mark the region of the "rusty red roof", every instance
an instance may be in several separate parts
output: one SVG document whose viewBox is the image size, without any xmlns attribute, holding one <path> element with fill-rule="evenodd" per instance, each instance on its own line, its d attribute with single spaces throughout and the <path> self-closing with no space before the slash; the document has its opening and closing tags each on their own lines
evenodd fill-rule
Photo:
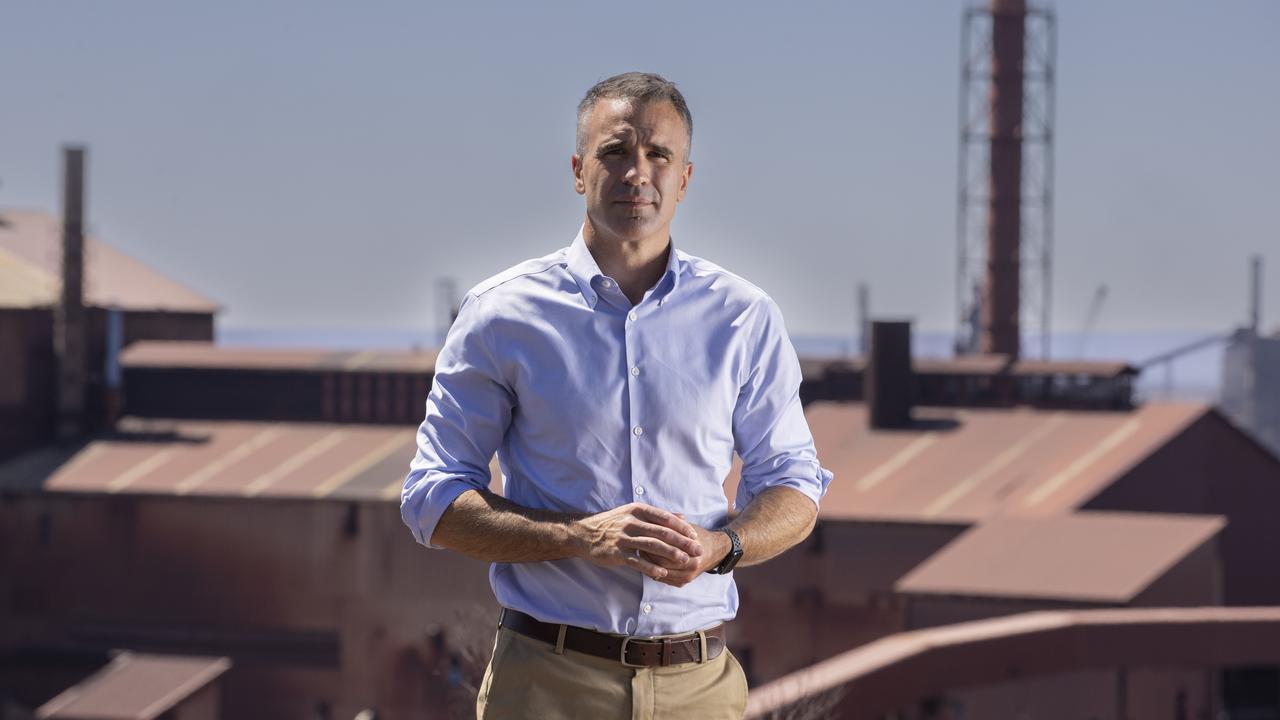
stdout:
<svg viewBox="0 0 1280 720">
<path fill-rule="evenodd" d="M 968 530 L 898 581 L 894 589 L 902 593 L 1112 603 L 1128 603 L 1187 556 L 1213 538 L 1227 524 L 1223 517 L 1112 512 L 1080 512 L 1046 517 L 994 517 Z"/>
<path fill-rule="evenodd" d="M 1197 608 L 1119 609 L 1033 612 L 896 634 L 841 654 L 751 690 L 745 718 L 770 718 L 807 698 L 838 689 L 837 711 L 840 717 L 877 718 L 944 691 L 1054 673 L 1098 667 L 1210 667 L 1280 664 L 1280 607 L 1207 607 Z"/>
<path fill-rule="evenodd" d="M 214 681 L 231 667 L 231 660 L 223 657 L 174 656 L 120 652 L 102 669 L 48 701 L 36 711 L 36 718 L 64 720 L 151 720 L 159 717 L 205 686 Z"/>
<path fill-rule="evenodd" d="M 46 307 L 56 304 L 61 285 L 61 221 L 46 213 L 37 211 L 6 211 L 0 212 L 0 289 L 0 305 L 7 307 Z M 126 310 L 159 310 L 175 312 L 216 313 L 221 309 L 217 303 L 88 234 L 85 238 L 85 303 L 90 306 L 107 307 L 114 305 Z"/>
<path fill-rule="evenodd" d="M 344 371 L 433 373 L 437 354 L 436 350 L 386 350 L 340 351 L 319 349 L 239 348 L 219 346 L 212 343 L 193 341 L 140 341 L 132 344 L 121 353 L 121 365 L 126 368 L 177 368 Z"/>
<path fill-rule="evenodd" d="M 51 492 L 153 494 L 295 498 L 326 498 L 398 501 L 403 480 L 415 451 L 415 429 L 398 426 L 310 423 L 163 420 L 126 417 L 119 423 L 118 432 L 96 438 L 71 453 L 54 447 L 43 448 L 0 465 L 0 487 Z"/>
<path fill-rule="evenodd" d="M 836 475 L 821 505 L 824 518 L 969 524 L 997 514 L 1048 515 L 1076 509 L 1211 409 L 1204 404 L 1152 403 L 1130 412 L 1068 410 L 916 408 L 921 425 L 910 430 L 870 431 L 862 403 L 814 402 L 805 410 L 821 462 Z M 284 496 L 396 498 L 414 448 L 414 430 L 406 427 L 313 423 L 177 420 L 124 418 L 117 433 L 96 438 L 72 455 L 50 447 L 0 466 L 0 486 L 83 492 L 149 492 Z M 725 486 L 730 498 L 735 493 L 740 462 L 736 457 Z"/>
<path fill-rule="evenodd" d="M 865 403 L 813 402 L 805 410 L 820 462 L 835 475 L 820 508 L 823 518 L 968 524 L 996 514 L 1047 515 L 1076 509 L 1212 409 L 1201 403 L 1150 403 L 1131 411 L 1048 410 L 1029 408 L 915 408 L 916 427 L 903 430 L 869 430 Z M 737 460 L 727 482 L 730 497 L 736 489 L 739 467 Z"/>
</svg>

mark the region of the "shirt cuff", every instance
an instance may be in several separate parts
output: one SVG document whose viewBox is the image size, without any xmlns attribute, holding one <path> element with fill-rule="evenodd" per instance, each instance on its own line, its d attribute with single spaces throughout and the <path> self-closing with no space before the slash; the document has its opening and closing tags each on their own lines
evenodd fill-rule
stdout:
<svg viewBox="0 0 1280 720">
<path fill-rule="evenodd" d="M 431 544 L 430 540 L 437 524 L 444 512 L 457 497 L 468 490 L 477 489 L 473 483 L 461 477 L 454 476 L 432 481 L 420 480 L 416 486 L 406 491 L 401 504 L 401 518 L 411 530 L 417 542 L 431 549 L 446 549 L 442 546 Z"/>
<path fill-rule="evenodd" d="M 816 508 L 820 508 L 820 500 L 825 494 L 834 476 L 832 472 L 815 463 L 816 470 L 811 474 L 777 474 L 751 480 L 740 476 L 738 496 L 735 500 L 736 511 L 741 512 L 751 500 L 766 489 L 778 486 L 789 487 L 802 493 L 812 501 Z"/>
</svg>

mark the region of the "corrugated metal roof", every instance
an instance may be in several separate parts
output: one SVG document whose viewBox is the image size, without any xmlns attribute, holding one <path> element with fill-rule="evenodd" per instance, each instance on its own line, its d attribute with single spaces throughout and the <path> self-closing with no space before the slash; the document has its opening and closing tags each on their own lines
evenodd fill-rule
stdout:
<svg viewBox="0 0 1280 720">
<path fill-rule="evenodd" d="M 231 667 L 231 661 L 224 657 L 176 656 L 151 655 L 121 652 L 99 671 L 51 699 L 37 710 L 36 717 L 43 719 L 74 720 L 150 720 L 159 717 L 199 690 L 215 680 Z"/>
<path fill-rule="evenodd" d="M 1106 667 L 1205 667 L 1273 665 L 1280 661 L 1280 607 L 1205 607 L 1197 608 L 1119 609 L 1033 612 L 896 634 L 840 654 L 751 690 L 745 718 L 765 718 L 811 696 L 839 687 L 843 691 L 838 710 L 841 717 L 878 717 L 948 690 L 1082 669 Z"/>
<path fill-rule="evenodd" d="M 914 357 L 912 361 L 914 373 L 929 375 L 963 375 L 992 376 L 1006 373 L 1019 376 L 1080 375 L 1105 378 L 1111 378 L 1138 372 L 1134 367 L 1124 361 L 1084 360 L 1077 361 L 1022 359 L 1011 362 L 1009 356 L 1000 354 L 966 355 L 948 358 Z M 836 372 L 864 372 L 867 361 L 862 355 L 834 359 L 812 358 L 800 358 L 805 379 L 820 379 L 829 368 Z"/>
<path fill-rule="evenodd" d="M 6 211 L 0 212 L 0 253 L 0 307 L 40 307 L 56 304 L 61 286 L 61 221 L 45 213 L 36 211 Z M 161 310 L 179 312 L 214 313 L 220 309 L 218 304 L 90 235 L 85 237 L 85 301 L 87 305 L 99 307 L 117 306 L 126 310 Z"/>
<path fill-rule="evenodd" d="M 1074 510 L 1211 409 L 1206 404 L 1152 403 L 1130 412 L 916 408 L 917 428 L 874 432 L 867 428 L 865 404 L 816 402 L 805 409 L 820 461 L 836 475 L 821 506 L 824 518 L 969 524 L 997 514 L 1046 515 Z M 395 499 L 415 445 L 413 428 L 344 424 L 123 419 L 118 434 L 96 438 L 70 456 L 53 457 L 49 448 L 0 466 L 0 486 L 86 492 L 142 492 Z M 736 457 L 725 486 L 730 498 L 735 491 L 741 462 Z"/>
<path fill-rule="evenodd" d="M 1128 603 L 1188 555 L 1218 533 L 1227 524 L 1223 517 L 1109 512 L 1087 512 L 1045 517 L 1001 517 L 989 519 L 965 532 L 897 582 L 895 589 L 903 593 L 1115 603 Z"/>
<path fill-rule="evenodd" d="M 51 277 L 37 268 L 23 261 L 16 256 L 0 248 L 0 307 L 13 308 L 28 308 L 51 304 L 59 291 L 59 284 Z"/>
<path fill-rule="evenodd" d="M 916 427 L 902 430 L 869 430 L 865 403 L 812 402 L 805 410 L 821 463 L 835 475 L 820 508 L 823 518 L 968 524 L 996 514 L 1044 515 L 1074 510 L 1211 409 L 1200 403 L 1150 403 L 1132 411 L 1045 410 L 1029 408 L 915 408 Z M 736 489 L 738 468 L 736 463 L 727 485 L 731 494 Z"/>
<path fill-rule="evenodd" d="M 142 341 L 131 344 L 121 355 L 121 363 L 126 368 L 198 368 L 221 369 L 404 372 L 433 373 L 437 354 L 435 350 L 408 351 L 338 351 L 318 349 L 230 348 L 206 342 L 172 341 Z"/>
<path fill-rule="evenodd" d="M 398 501 L 404 478 L 415 451 L 415 428 L 346 424 L 152 420 L 128 417 L 119 422 L 119 433 L 94 439 L 70 454 L 56 455 L 57 449 L 46 448 L 0 465 L 0 487 L 55 492 L 158 494 L 233 497 L 316 498 Z M 491 464 L 491 473 L 498 478 L 496 459 Z"/>
</svg>

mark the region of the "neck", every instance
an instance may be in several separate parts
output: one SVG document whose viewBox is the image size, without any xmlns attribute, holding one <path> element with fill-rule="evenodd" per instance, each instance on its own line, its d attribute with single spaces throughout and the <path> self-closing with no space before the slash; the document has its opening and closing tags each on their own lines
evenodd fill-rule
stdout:
<svg viewBox="0 0 1280 720">
<path fill-rule="evenodd" d="M 583 229 L 584 241 L 601 271 L 618 282 L 620 288 L 633 304 L 637 304 L 648 289 L 654 286 L 661 277 L 668 263 L 668 254 L 670 247 L 669 225 L 662 228 L 660 232 L 638 239 L 626 239 L 599 232 L 588 216 Z"/>
</svg>

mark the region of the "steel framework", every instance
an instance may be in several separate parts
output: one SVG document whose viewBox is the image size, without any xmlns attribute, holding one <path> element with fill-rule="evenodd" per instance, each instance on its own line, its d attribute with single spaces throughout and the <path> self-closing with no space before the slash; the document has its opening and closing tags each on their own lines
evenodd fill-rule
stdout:
<svg viewBox="0 0 1280 720">
<path fill-rule="evenodd" d="M 957 354 L 1000 352 L 1021 355 L 1024 328 L 1035 327 L 1040 343 L 1040 356 L 1049 359 L 1052 263 L 1053 159 L 1056 35 L 1053 10 L 997 0 L 989 7 L 968 7 L 962 20 L 957 219 Z"/>
</svg>

